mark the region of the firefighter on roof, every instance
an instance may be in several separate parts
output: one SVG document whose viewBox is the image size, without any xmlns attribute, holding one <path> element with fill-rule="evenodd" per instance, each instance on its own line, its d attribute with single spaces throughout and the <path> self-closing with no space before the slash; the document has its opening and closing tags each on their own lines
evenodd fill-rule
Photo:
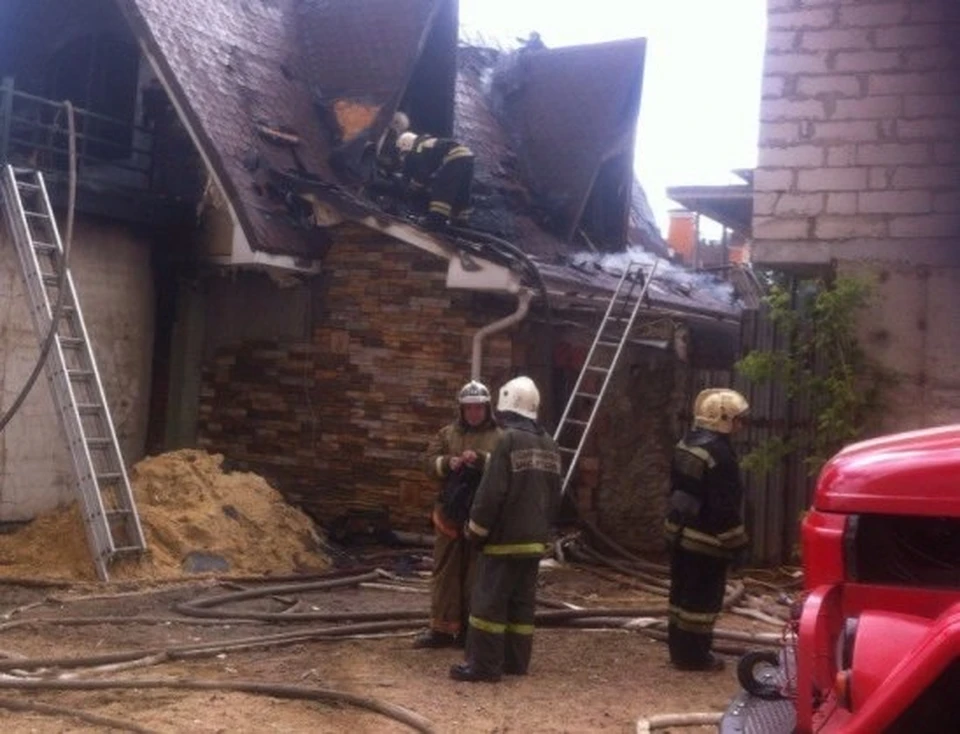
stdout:
<svg viewBox="0 0 960 734">
<path fill-rule="evenodd" d="M 501 433 L 493 419 L 489 390 L 480 382 L 472 381 L 463 386 L 458 395 L 458 419 L 441 429 L 428 445 L 425 462 L 427 474 L 437 480 L 441 488 L 432 516 L 435 532 L 434 562 L 431 590 L 431 626 L 415 638 L 414 648 L 433 648 L 463 645 L 471 587 L 475 571 L 476 549 L 463 538 L 463 529 L 476 486 Z"/>
<path fill-rule="evenodd" d="M 454 140 L 426 135 L 420 135 L 407 131 L 398 136 L 396 146 L 402 165 L 402 178 L 414 196 L 425 196 L 427 211 L 423 223 L 427 228 L 441 230 L 451 224 L 464 227 L 469 225 L 471 190 L 474 168 L 474 156 L 470 149 Z"/>
<path fill-rule="evenodd" d="M 700 392 L 694 403 L 694 426 L 675 447 L 671 468 L 671 486 L 665 532 L 671 555 L 671 581 L 669 601 L 668 640 L 671 663 L 682 670 L 721 670 L 724 662 L 711 654 L 713 627 L 722 608 L 727 570 L 732 561 L 740 565 L 745 559 L 748 541 L 741 514 L 743 491 L 738 462 L 730 438 L 741 426 L 750 405 L 742 395 L 730 389 L 708 389 Z"/>
<path fill-rule="evenodd" d="M 485 471 L 473 503 L 467 528 L 468 537 L 482 549 L 477 562 L 477 579 L 473 588 L 465 661 L 450 668 L 450 677 L 462 681 L 498 681 L 503 674 L 523 675 L 527 673 L 532 653 L 536 584 L 540 559 L 544 553 L 560 502 L 561 490 L 561 464 L 557 444 L 538 423 L 539 391 L 529 377 L 517 377 L 505 384 L 500 391 L 497 417 L 504 430 Z"/>
</svg>

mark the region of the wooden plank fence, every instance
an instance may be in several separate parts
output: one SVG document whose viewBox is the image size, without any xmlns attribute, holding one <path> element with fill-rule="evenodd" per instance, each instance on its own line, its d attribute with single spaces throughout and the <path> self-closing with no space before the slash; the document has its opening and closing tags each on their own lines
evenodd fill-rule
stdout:
<svg viewBox="0 0 960 734">
<path fill-rule="evenodd" d="M 752 541 L 752 563 L 767 566 L 796 563 L 800 520 L 810 501 L 814 482 L 805 459 L 808 454 L 815 428 L 808 398 L 790 396 L 785 385 L 776 382 L 753 384 L 731 371 L 697 370 L 691 376 L 688 406 L 699 390 L 709 387 L 733 387 L 746 397 L 751 406 L 749 427 L 734 438 L 740 457 L 771 439 L 797 440 L 801 450 L 785 457 L 765 473 L 744 472 L 746 486 L 745 519 Z M 753 350 L 784 351 L 787 347 L 787 336 L 772 322 L 767 305 L 754 310 L 744 311 L 741 326 L 741 357 Z"/>
</svg>

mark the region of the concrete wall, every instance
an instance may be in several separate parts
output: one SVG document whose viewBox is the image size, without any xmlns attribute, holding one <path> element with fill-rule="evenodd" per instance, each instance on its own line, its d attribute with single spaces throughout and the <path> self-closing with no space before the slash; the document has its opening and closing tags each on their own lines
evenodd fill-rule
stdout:
<svg viewBox="0 0 960 734">
<path fill-rule="evenodd" d="M 960 386 L 954 365 L 960 360 L 960 329 L 956 325 L 958 268 L 960 264 L 960 60 L 956 40 L 960 31 L 960 3 L 950 0 L 768 0 L 768 32 L 761 115 L 759 163 L 755 178 L 753 263 L 774 266 L 827 266 L 837 263 L 842 271 L 879 275 L 876 303 L 863 322 L 869 352 L 897 373 L 901 383 L 893 398 L 901 408 L 885 419 L 883 429 L 915 427 L 960 419 L 957 396 Z"/>
<path fill-rule="evenodd" d="M 142 456 L 146 430 L 153 348 L 154 288 L 148 244 L 125 228 L 78 219 L 71 256 L 71 268 L 126 463 L 130 465 Z M 46 378 L 42 375 L 25 403 L 0 436 L 0 521 L 24 520 L 74 498 L 74 470 L 65 439 L 55 414 Z M 0 408 L 5 411 L 16 397 L 34 365 L 39 351 L 39 340 L 30 317 L 19 262 L 6 233 L 0 234 Z"/>
</svg>

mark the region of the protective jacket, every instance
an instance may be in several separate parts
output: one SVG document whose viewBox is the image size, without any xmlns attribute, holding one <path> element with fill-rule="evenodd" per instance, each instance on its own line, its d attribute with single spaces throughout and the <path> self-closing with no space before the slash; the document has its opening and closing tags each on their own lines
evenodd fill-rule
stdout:
<svg viewBox="0 0 960 734">
<path fill-rule="evenodd" d="M 452 139 L 423 135 L 417 138 L 413 148 L 405 158 L 402 173 L 403 177 L 413 185 L 423 187 L 427 185 L 433 175 L 444 165 L 461 158 L 473 158 L 471 150 Z"/>
<path fill-rule="evenodd" d="M 482 540 L 484 555 L 509 557 L 538 556 L 544 552 L 560 504 L 561 486 L 561 462 L 557 445 L 549 434 L 534 421 L 509 413 L 501 421 L 505 431 L 487 466 L 475 496 L 469 522 L 470 533 Z"/>
<path fill-rule="evenodd" d="M 728 435 L 701 428 L 694 428 L 675 446 L 671 468 L 671 489 L 665 532 L 668 542 L 688 551 L 729 560 L 748 543 L 741 513 L 743 490 L 738 463 Z"/>
<path fill-rule="evenodd" d="M 449 460 L 467 450 L 474 450 L 478 456 L 474 467 L 483 472 L 501 435 L 501 430 L 491 418 L 475 428 L 470 426 L 460 419 L 442 428 L 429 442 L 425 457 L 425 470 L 428 475 L 438 480 L 438 490 L 442 489 L 443 482 L 447 479 L 451 472 Z M 452 537 L 460 534 L 461 528 L 443 513 L 439 490 L 433 517 L 436 529 Z"/>
</svg>

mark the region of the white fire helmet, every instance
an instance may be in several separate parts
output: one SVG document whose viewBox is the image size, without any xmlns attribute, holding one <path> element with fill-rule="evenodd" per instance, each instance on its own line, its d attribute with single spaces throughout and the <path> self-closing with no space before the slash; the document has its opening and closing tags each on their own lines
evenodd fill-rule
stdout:
<svg viewBox="0 0 960 734">
<path fill-rule="evenodd" d="M 749 404 L 745 397 L 734 390 L 722 388 L 714 388 L 702 390 L 694 401 L 694 426 L 703 428 L 720 433 L 732 433 L 734 421 L 737 417 L 741 417 L 749 411 Z"/>
<path fill-rule="evenodd" d="M 519 376 L 509 381 L 500 388 L 497 412 L 512 412 L 533 420 L 537 419 L 540 401 L 540 394 L 533 380 L 525 376 Z"/>
<path fill-rule="evenodd" d="M 416 133 L 410 132 L 403 132 L 398 136 L 396 145 L 399 152 L 402 155 L 409 153 L 414 147 L 417 137 Z"/>
<path fill-rule="evenodd" d="M 458 395 L 458 401 L 460 405 L 471 404 L 489 404 L 491 401 L 491 396 L 487 387 L 478 381 L 472 380 L 461 388 Z"/>
<path fill-rule="evenodd" d="M 396 111 L 393 116 L 389 126 L 395 133 L 400 134 L 409 130 L 410 126 L 410 121 L 408 116 L 402 111 Z"/>
</svg>

